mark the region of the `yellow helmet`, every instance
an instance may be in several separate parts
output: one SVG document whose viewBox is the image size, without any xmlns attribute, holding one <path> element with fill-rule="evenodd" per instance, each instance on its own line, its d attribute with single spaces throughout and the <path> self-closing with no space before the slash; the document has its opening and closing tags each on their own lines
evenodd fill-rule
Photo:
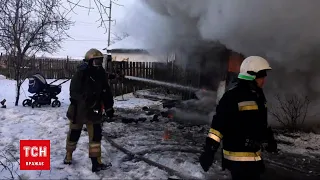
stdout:
<svg viewBox="0 0 320 180">
<path fill-rule="evenodd" d="M 97 49 L 93 48 L 91 49 L 90 50 L 86 52 L 85 56 L 85 60 L 95 59 L 99 58 L 103 58 L 104 56 L 102 52 Z"/>
</svg>

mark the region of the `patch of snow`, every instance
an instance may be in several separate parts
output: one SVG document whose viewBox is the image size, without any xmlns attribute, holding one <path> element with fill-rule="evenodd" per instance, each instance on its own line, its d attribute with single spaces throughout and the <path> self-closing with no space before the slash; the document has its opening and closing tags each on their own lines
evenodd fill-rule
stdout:
<svg viewBox="0 0 320 180">
<path fill-rule="evenodd" d="M 36 56 L 37 59 L 47 59 L 62 60 L 67 60 L 67 57 L 69 61 L 82 61 L 83 59 L 83 57 L 75 57 L 65 56 L 49 55 L 43 55 L 41 56 Z"/>
<path fill-rule="evenodd" d="M 102 157 L 104 162 L 111 162 L 113 166 L 107 170 L 97 174 L 91 172 L 91 163 L 88 157 L 88 133 L 83 131 L 73 156 L 74 163 L 70 166 L 62 164 L 65 153 L 65 144 L 69 123 L 66 117 L 66 113 L 69 103 L 69 85 L 70 81 L 62 85 L 62 92 L 58 95 L 62 103 L 60 108 L 44 107 L 32 109 L 31 107 L 14 106 L 15 94 L 15 80 L 0 79 L 0 98 L 7 98 L 7 109 L 0 109 L 0 161 L 5 164 L 11 169 L 5 169 L 0 165 L 1 172 L 0 179 L 11 178 L 10 171 L 14 171 L 14 178 L 31 179 L 127 179 L 166 179 L 169 175 L 164 171 L 140 161 L 121 161 L 125 155 L 113 147 L 108 143 L 102 140 Z M 19 140 L 24 139 L 49 139 L 51 142 L 51 171 L 23 171 L 19 170 L 19 161 L 20 157 L 19 150 Z M 150 106 L 157 105 L 158 102 L 142 99 L 134 98 L 132 94 L 128 94 L 123 97 L 128 101 L 119 101 L 115 100 L 115 108 L 136 108 L 144 106 Z M 112 125 L 110 124 L 104 125 L 118 131 L 119 136 L 127 128 L 121 123 L 116 123 Z M 27 79 L 22 86 L 21 103 L 25 96 L 31 95 L 27 92 L 28 86 Z M 58 84 L 64 80 L 59 81 L 53 84 Z M 53 80 L 46 80 L 50 83 Z M 137 134 L 138 137 L 142 135 Z M 142 130 L 140 133 L 144 133 Z M 147 139 L 149 142 L 151 139 Z M 126 142 L 125 138 L 123 141 Z"/>
<path fill-rule="evenodd" d="M 66 113 L 69 103 L 69 89 L 70 81 L 62 85 L 62 91 L 58 96 L 62 103 L 60 108 L 45 107 L 32 109 L 31 107 L 14 106 L 15 94 L 15 81 L 6 79 L 0 79 L 0 99 L 7 98 L 7 109 L 0 109 L 0 161 L 9 165 L 12 170 L 17 173 L 15 179 L 18 175 L 23 179 L 136 179 L 168 179 L 168 173 L 144 162 L 132 159 L 128 159 L 126 155 L 113 147 L 103 139 L 102 144 L 102 157 L 103 162 L 111 162 L 113 166 L 107 170 L 96 174 L 91 172 L 91 163 L 88 157 L 88 133 L 83 131 L 73 156 L 74 163 L 70 166 L 62 164 L 65 153 L 65 145 L 69 122 L 66 117 Z M 185 147 L 196 150 L 202 147 L 207 131 L 202 127 L 181 127 L 176 123 L 166 118 L 159 117 L 159 122 L 151 122 L 152 115 L 148 116 L 140 112 L 134 115 L 135 117 L 147 117 L 148 121 L 130 124 L 125 124 L 120 122 L 104 123 L 103 129 L 105 133 L 112 135 L 115 141 L 124 147 L 134 152 L 139 152 L 149 150 L 153 148 L 169 148 Z M 153 151 L 141 155 L 190 176 L 205 179 L 208 177 L 225 179 L 229 176 L 221 172 L 221 168 L 219 164 L 214 164 L 207 174 L 201 168 L 198 161 L 199 153 L 191 153 L 171 151 L 168 150 L 164 151 Z M 19 140 L 23 139 L 49 139 L 51 142 L 51 171 L 23 171 L 19 170 Z M 146 106 L 156 107 L 160 105 L 160 102 L 137 98 L 131 93 L 123 96 L 124 102 L 121 96 L 115 98 L 115 108 L 122 109 L 137 109 Z M 296 144 L 294 147 L 288 145 L 286 150 L 301 149 L 295 153 L 305 153 L 301 150 L 309 147 L 317 149 L 311 152 L 319 152 L 319 142 L 320 136 L 315 134 L 305 134 L 301 133 L 298 138 L 285 139 Z M 9 169 L 2 170 L 2 165 L 0 165 L 0 179 L 11 178 Z M 21 103 L 25 96 L 30 95 L 27 91 L 28 87 L 28 81 L 23 83 Z M 169 139 L 165 140 L 163 137 L 168 130 L 169 134 Z M 286 138 L 279 134 L 278 138 L 282 139 Z M 64 80 L 60 80 L 53 84 L 58 84 Z"/>
<path fill-rule="evenodd" d="M 152 159 L 152 160 L 161 164 L 164 164 L 169 167 L 175 169 L 180 172 L 184 172 L 186 174 L 192 175 L 193 177 L 202 179 L 204 178 L 204 174 L 202 168 L 196 163 L 198 159 L 198 156 L 185 153 L 178 153 L 166 152 L 168 153 L 154 154 L 147 154 L 145 157 Z M 180 158 L 172 158 L 173 155 L 175 155 L 179 157 Z"/>
<path fill-rule="evenodd" d="M 202 179 L 207 179 L 207 173 L 204 172 L 198 162 L 199 154 L 194 152 L 186 152 L 174 151 L 171 149 L 180 149 L 187 150 L 187 149 L 200 152 L 201 144 L 204 139 L 205 135 L 201 133 L 202 128 L 197 127 L 183 128 L 181 129 L 177 123 L 171 122 L 167 122 L 165 118 L 160 118 L 160 122 L 151 122 L 151 116 L 145 123 L 131 124 L 125 124 L 118 122 L 113 122 L 104 126 L 104 131 L 110 136 L 115 137 L 114 141 L 128 150 L 143 156 L 155 162 L 180 172 L 186 176 Z M 226 171 L 222 174 L 220 164 L 214 164 L 208 173 L 213 174 L 215 178 L 219 178 L 224 179 L 224 176 L 228 177 L 228 172 Z M 169 139 L 163 139 L 166 130 L 169 130 Z"/>
<path fill-rule="evenodd" d="M 277 137 L 278 140 L 286 142 L 293 144 L 292 145 L 282 144 L 284 143 L 279 144 L 279 148 L 284 151 L 297 154 L 312 155 L 316 155 L 320 156 L 320 134 L 308 133 L 294 133 L 287 135 L 283 134 L 279 134 Z"/>
<path fill-rule="evenodd" d="M 0 74 L 0 80 L 6 79 L 6 77 L 5 76 Z"/>
<path fill-rule="evenodd" d="M 182 98 L 182 97 L 178 95 L 170 94 L 163 92 L 161 92 L 161 89 L 147 89 L 145 90 L 139 90 L 134 92 L 134 96 L 137 97 L 147 98 L 163 100 L 181 100 Z"/>
<path fill-rule="evenodd" d="M 160 106 L 161 104 L 161 102 L 159 101 L 152 101 L 147 99 L 137 98 L 132 94 L 134 93 L 131 93 L 123 95 L 123 99 L 122 100 L 122 96 L 119 96 L 114 99 L 114 108 L 117 109 L 140 109 L 145 106 L 149 107 Z"/>
</svg>

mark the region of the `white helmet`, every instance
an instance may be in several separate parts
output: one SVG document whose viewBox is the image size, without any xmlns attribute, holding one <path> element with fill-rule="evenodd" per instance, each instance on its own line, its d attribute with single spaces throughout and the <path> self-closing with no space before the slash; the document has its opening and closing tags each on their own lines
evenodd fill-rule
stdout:
<svg viewBox="0 0 320 180">
<path fill-rule="evenodd" d="M 266 59 L 263 58 L 258 56 L 249 56 L 251 57 L 247 57 L 242 63 L 240 67 L 240 72 L 238 76 L 239 79 L 249 80 L 253 80 L 256 78 L 256 74 L 260 71 L 266 70 L 270 70 L 272 69 Z"/>
</svg>

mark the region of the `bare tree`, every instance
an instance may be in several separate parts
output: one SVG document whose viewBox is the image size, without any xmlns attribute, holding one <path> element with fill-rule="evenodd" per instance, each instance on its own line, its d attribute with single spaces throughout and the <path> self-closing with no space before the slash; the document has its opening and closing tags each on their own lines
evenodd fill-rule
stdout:
<svg viewBox="0 0 320 180">
<path fill-rule="evenodd" d="M 119 0 L 110 0 L 106 1 L 98 0 L 65 0 L 68 2 L 70 11 L 73 11 L 75 7 L 83 8 L 88 10 L 88 14 L 90 14 L 91 10 L 97 10 L 99 14 L 99 19 L 98 19 L 95 21 L 100 23 L 98 27 L 100 28 L 104 28 L 106 34 L 109 30 L 111 34 L 111 31 L 107 23 L 105 22 L 116 22 L 116 20 L 111 19 L 111 11 L 112 5 L 121 6 L 125 6 L 116 2 Z M 81 3 L 79 2 L 87 2 L 88 4 L 87 6 L 79 4 Z M 121 34 L 122 35 L 125 33 Z"/>
<path fill-rule="evenodd" d="M 272 116 L 284 127 L 291 131 L 295 131 L 300 129 L 303 127 L 301 127 L 304 123 L 308 113 L 308 109 L 309 107 L 310 101 L 307 96 L 303 97 L 296 94 L 289 95 L 281 97 L 278 93 L 275 97 L 276 103 L 275 107 L 274 105 L 273 105 L 270 111 L 271 116 Z"/>
<path fill-rule="evenodd" d="M 113 44 L 118 41 L 120 41 L 124 39 L 129 36 L 129 34 L 125 32 L 120 32 L 122 33 L 112 33 L 113 36 L 111 40 L 111 44 Z"/>
<path fill-rule="evenodd" d="M 61 47 L 60 44 L 67 36 L 66 30 L 68 30 L 73 23 L 66 16 L 70 10 L 65 10 L 61 9 L 63 0 L 1 0 L 0 7 L 0 47 L 4 48 L 11 57 L 11 61 L 14 68 L 17 91 L 15 105 L 18 105 L 21 86 L 25 79 L 30 68 L 27 67 L 30 65 L 30 59 L 36 52 L 45 52 L 52 53 L 56 51 Z"/>
<path fill-rule="evenodd" d="M 9 176 L 4 178 L 11 179 L 17 179 L 15 178 L 16 176 L 18 180 L 23 178 L 18 174 L 18 168 L 20 164 L 18 160 L 9 152 L 11 151 L 5 150 L 0 153 L 0 172 L 5 173 L 3 174 L 8 174 Z"/>
</svg>

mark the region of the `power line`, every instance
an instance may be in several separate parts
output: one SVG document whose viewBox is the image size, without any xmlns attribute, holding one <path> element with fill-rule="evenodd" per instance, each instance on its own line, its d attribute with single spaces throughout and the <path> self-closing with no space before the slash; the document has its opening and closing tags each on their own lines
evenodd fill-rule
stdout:
<svg viewBox="0 0 320 180">
<path fill-rule="evenodd" d="M 82 41 L 95 42 L 105 42 L 109 40 L 100 40 L 86 39 L 76 39 L 72 40 L 74 39 L 70 39 L 68 40 L 64 40 L 67 41 Z"/>
<path fill-rule="evenodd" d="M 87 9 L 79 8 L 74 11 L 87 11 L 88 12 L 89 11 L 89 13 L 99 13 L 99 11 L 91 9 L 90 10 L 90 11 Z"/>
<path fill-rule="evenodd" d="M 102 38 L 97 38 L 97 36 L 92 37 L 94 36 L 84 36 L 87 34 L 79 34 L 77 35 L 71 36 L 68 38 L 65 39 L 70 40 L 105 40 L 103 38 L 101 39 Z"/>
<path fill-rule="evenodd" d="M 75 21 L 75 23 L 85 24 L 89 24 L 87 25 L 91 24 L 95 24 L 95 25 L 99 23 L 90 22 L 82 21 Z"/>
<path fill-rule="evenodd" d="M 117 3 L 113 1 L 111 2 L 115 4 L 116 4 L 116 5 L 124 7 L 124 5 Z"/>
</svg>

